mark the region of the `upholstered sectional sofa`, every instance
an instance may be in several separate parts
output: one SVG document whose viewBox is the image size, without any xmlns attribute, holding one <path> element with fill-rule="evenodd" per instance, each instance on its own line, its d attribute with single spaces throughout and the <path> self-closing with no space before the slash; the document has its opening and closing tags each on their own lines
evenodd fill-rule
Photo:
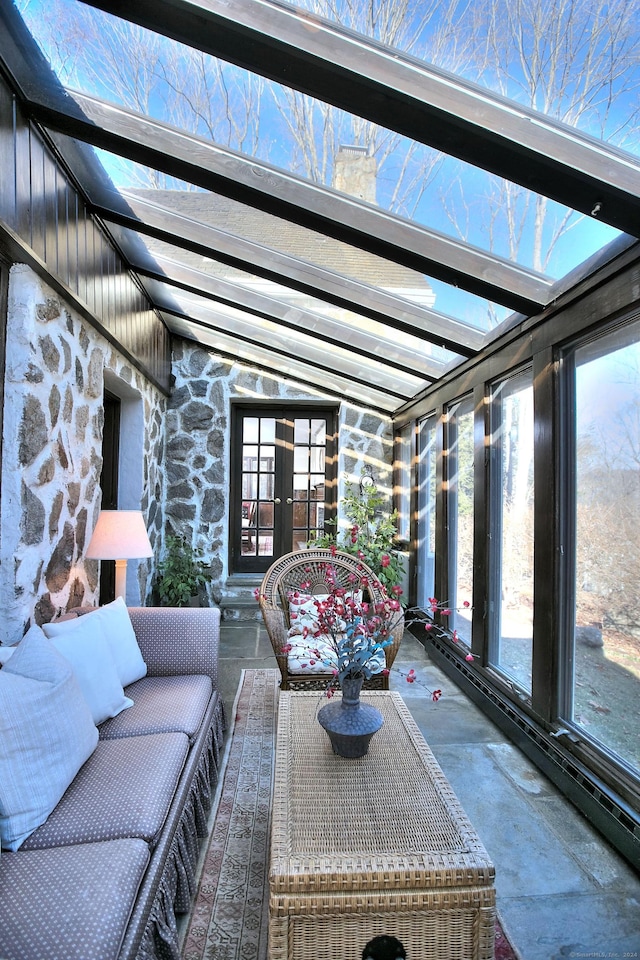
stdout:
<svg viewBox="0 0 640 960">
<path fill-rule="evenodd" d="M 123 684 L 113 702 L 97 706 L 114 714 L 96 723 L 96 703 L 87 701 L 82 665 L 75 667 L 72 646 L 86 650 L 78 641 L 83 634 L 109 633 L 99 609 L 78 618 L 78 633 L 52 624 L 46 635 L 32 628 L 0 671 L 0 796 L 0 959 L 9 960 L 178 960 L 177 915 L 188 911 L 193 898 L 198 855 L 217 778 L 225 722 L 218 686 L 219 609 L 129 608 L 127 618 L 134 630 L 125 643 L 119 630 L 111 655 L 120 676 L 139 678 Z M 108 687 L 112 667 L 97 654 L 99 701 Z M 38 781 L 28 781 L 44 765 Z M 58 780 L 72 777 L 68 786 Z"/>
</svg>

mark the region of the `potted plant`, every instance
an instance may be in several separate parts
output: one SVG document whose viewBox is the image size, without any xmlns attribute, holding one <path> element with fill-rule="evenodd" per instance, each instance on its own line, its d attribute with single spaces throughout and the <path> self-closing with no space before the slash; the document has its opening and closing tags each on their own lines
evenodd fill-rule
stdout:
<svg viewBox="0 0 640 960">
<path fill-rule="evenodd" d="M 349 525 L 338 539 L 337 520 L 327 521 L 327 525 L 332 524 L 336 529 L 309 542 L 309 546 L 328 548 L 335 546 L 342 551 L 361 558 L 376 574 L 381 583 L 390 594 L 393 587 L 402 582 L 404 571 L 402 560 L 394 547 L 396 533 L 397 511 L 384 513 L 385 499 L 368 474 L 364 474 L 370 482 L 357 484 L 348 480 L 346 486 L 347 492 L 341 501 L 343 513 Z"/>
<path fill-rule="evenodd" d="M 206 566 L 190 543 L 183 537 L 169 534 L 166 539 L 166 548 L 164 556 L 158 566 L 158 573 L 155 584 L 155 589 L 161 605 L 182 607 L 183 606 L 200 606 L 200 593 L 207 581 Z"/>
</svg>

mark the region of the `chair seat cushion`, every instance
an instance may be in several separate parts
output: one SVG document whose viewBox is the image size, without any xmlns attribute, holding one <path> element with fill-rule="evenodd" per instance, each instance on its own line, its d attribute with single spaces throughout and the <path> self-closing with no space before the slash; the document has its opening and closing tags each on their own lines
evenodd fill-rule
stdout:
<svg viewBox="0 0 640 960">
<path fill-rule="evenodd" d="M 2 854 L 0 877 L 0 956 L 5 960 L 40 960 L 53 957 L 63 960 L 114 960 L 118 957 L 134 901 L 149 861 L 149 848 L 143 840 L 123 839 L 110 842 Z"/>
<path fill-rule="evenodd" d="M 342 634 L 334 638 L 321 634 L 301 636 L 293 630 L 288 632 L 287 657 L 288 672 L 295 675 L 312 674 L 328 675 L 338 669 L 338 657 L 337 650 L 343 638 Z M 381 672 L 386 666 L 384 650 L 380 648 L 367 660 L 367 666 L 373 674 Z"/>
<path fill-rule="evenodd" d="M 163 825 L 189 749 L 189 741 L 184 733 L 172 732 L 100 741 L 94 753 L 80 771 L 46 821 L 25 842 L 23 850 L 110 840 L 128 837 L 138 837 L 153 845 Z"/>
<path fill-rule="evenodd" d="M 209 677 L 194 675 L 169 677 L 146 677 L 131 684 L 125 690 L 126 694 L 133 702 L 133 706 L 115 717 L 104 722 L 99 729 L 100 740 L 167 732 L 183 732 L 191 742 L 200 729 L 212 692 L 212 682 Z"/>
<path fill-rule="evenodd" d="M 331 674 L 337 667 L 337 656 L 334 648 L 329 639 L 321 635 L 309 636 L 306 639 L 298 634 L 290 632 L 287 654 L 287 663 L 289 673 L 298 675 L 303 674 Z"/>
</svg>

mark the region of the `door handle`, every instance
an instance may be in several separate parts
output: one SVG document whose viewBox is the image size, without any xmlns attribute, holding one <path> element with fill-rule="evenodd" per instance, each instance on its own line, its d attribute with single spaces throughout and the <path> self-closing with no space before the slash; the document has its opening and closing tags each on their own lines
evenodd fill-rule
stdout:
<svg viewBox="0 0 640 960">
<path fill-rule="evenodd" d="M 292 504 L 294 502 L 292 498 L 287 498 L 286 501 L 287 504 Z"/>
<path fill-rule="evenodd" d="M 273 502 L 276 504 L 280 504 L 281 503 L 281 499 L 279 498 L 274 498 Z"/>
</svg>

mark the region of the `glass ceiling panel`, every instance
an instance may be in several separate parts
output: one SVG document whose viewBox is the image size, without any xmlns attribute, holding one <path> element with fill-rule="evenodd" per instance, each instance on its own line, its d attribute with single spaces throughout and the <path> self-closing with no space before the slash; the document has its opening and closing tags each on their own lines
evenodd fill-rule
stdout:
<svg viewBox="0 0 640 960">
<path fill-rule="evenodd" d="M 436 288 L 445 299 L 449 294 L 456 305 L 455 318 L 437 311 L 442 326 L 464 324 L 484 333 L 507 316 L 508 311 L 499 305 L 451 287 L 377 256 L 223 197 L 204 191 L 175 190 L 169 191 L 135 190 L 126 192 L 126 198 L 136 213 L 135 198 L 158 203 L 196 222 L 205 223 L 234 235 L 299 258 L 334 273 L 349 277 L 367 286 L 376 287 L 403 301 L 431 310 L 436 300 Z M 191 253 L 174 246 L 166 255 L 212 275 L 244 285 L 278 299 L 297 301 L 303 296 L 306 307 L 322 315 L 333 316 L 336 308 L 307 293 L 303 295 L 267 279 L 196 253 Z M 381 334 L 383 325 L 357 314 L 357 307 L 352 318 L 362 329 Z M 407 318 L 414 315 L 417 335 L 428 328 L 430 314 L 406 309 Z M 161 241 L 146 239 L 149 249 L 161 249 Z M 443 351 L 442 358 L 446 363 L 456 357 L 455 352 Z M 402 302 L 390 306 L 397 319 Z M 348 311 L 340 309 L 340 316 L 349 317 Z M 450 337 L 457 336 L 453 329 Z"/>
<path fill-rule="evenodd" d="M 26 20 L 65 83 L 129 107 L 290 172 L 354 195 L 456 240 L 461 240 L 528 268 L 560 278 L 619 234 L 616 230 L 486 172 L 347 113 L 156 34 L 70 0 L 23 0 Z M 313 0 L 312 8 L 347 25 L 454 69 L 467 61 L 476 36 L 468 20 L 475 24 L 481 14 L 460 3 L 378 2 L 371 4 L 340 0 L 336 6 Z M 629 98 L 622 97 L 615 110 L 618 141 L 622 130 L 631 130 Z M 475 80 L 488 75 L 493 51 L 487 38 Z M 477 5 L 488 18 L 491 9 L 514 13 L 504 0 L 483 0 Z M 463 318 L 485 329 L 495 322 L 492 308 L 483 317 Z M 441 285 L 437 310 L 453 313 L 447 302 L 448 285 Z M 157 172 L 146 185 L 160 187 L 175 184 Z M 537 90 L 547 77 L 540 65 L 534 78 L 526 80 Z M 582 112 L 553 110 L 551 92 L 549 113 L 566 120 Z M 122 172 L 109 164 L 107 168 L 117 183 L 123 184 Z M 513 78 L 515 91 L 526 88 L 524 74 Z M 373 17 L 369 29 L 361 18 L 365 7 Z M 583 113 L 597 114 L 596 104 L 586 101 Z M 624 81 L 629 85 L 640 76 L 640 67 Z M 568 85 L 563 97 L 571 99 Z"/>
<path fill-rule="evenodd" d="M 169 286 L 166 293 L 186 315 L 202 322 L 237 335 L 250 342 L 254 342 L 299 357 L 319 369 L 326 368 L 329 376 L 334 372 L 365 383 L 375 383 L 379 389 L 398 398 L 409 398 L 428 385 L 426 381 L 407 371 L 403 372 L 386 367 L 381 363 L 364 357 L 348 347 L 337 347 L 325 340 L 310 337 L 303 332 L 287 329 L 266 319 L 252 315 L 228 306 L 213 305 L 202 298 Z"/>
<path fill-rule="evenodd" d="M 423 307 L 432 307 L 435 299 L 431 286 L 425 277 L 415 271 L 337 240 L 220 195 L 205 191 L 181 190 L 154 190 L 139 192 L 142 196 L 167 206 L 192 219 L 209 224 L 230 233 L 297 257 L 320 267 L 343 274 L 360 282 L 380 287 Z"/>
<path fill-rule="evenodd" d="M 640 76 L 640 60 L 637 55 L 640 36 L 638 3 L 625 0 L 578 2 L 574 0 L 475 0 L 471 4 L 466 0 L 376 0 L 367 4 L 351 0 L 298 0 L 296 5 L 457 76 L 628 151 L 640 156 L 640 129 L 638 124 Z"/>
<path fill-rule="evenodd" d="M 128 196 L 132 194 L 145 201 L 157 202 L 192 220 L 210 225 L 326 269 L 388 292 L 410 304 L 434 310 L 445 324 L 450 320 L 487 333 L 510 314 L 510 309 L 343 242 L 223 196 L 184 185 L 184 189 L 138 188 L 140 165 L 132 163 L 121 164 L 119 158 L 103 149 L 95 151 L 108 171 L 117 163 L 119 185 Z M 188 264 L 217 276 L 260 289 L 268 295 L 282 298 L 283 286 L 245 271 L 193 254 L 187 254 Z M 305 294 L 305 303 L 317 313 L 330 315 L 334 311 L 323 301 Z M 147 183 L 162 178 L 158 171 L 144 167 Z M 445 351 L 445 362 L 455 359 L 455 353 Z M 300 295 L 290 290 L 284 296 L 299 299 Z"/>
<path fill-rule="evenodd" d="M 250 294 L 244 305 L 248 309 L 274 311 L 273 316 L 284 318 L 286 325 L 296 326 L 305 331 L 336 340 L 351 348 L 378 355 L 388 362 L 407 365 L 422 376 L 438 378 L 447 365 L 461 361 L 461 357 L 420 337 L 418 332 L 414 335 L 402 332 L 358 314 L 330 306 L 322 301 L 283 287 L 267 280 L 236 270 L 231 283 L 226 266 L 162 241 L 136 235 L 139 241 L 147 246 L 161 274 L 178 285 L 192 286 L 207 292 L 214 298 L 241 301 L 246 290 Z"/>
<path fill-rule="evenodd" d="M 308 391 L 313 393 L 315 387 L 319 396 L 338 396 L 342 399 L 351 399 L 360 407 L 363 403 L 390 413 L 398 406 L 397 399 L 379 390 L 372 384 L 367 385 L 357 384 L 335 372 L 324 380 L 321 370 L 317 373 L 295 358 L 284 358 L 274 355 L 277 366 L 270 370 L 270 374 L 296 380 Z M 268 350 L 261 346 L 254 347 L 250 344 L 238 342 L 233 335 L 211 330 L 183 319 L 163 314 L 163 318 L 169 327 L 177 334 L 193 339 L 236 360 L 241 360 L 264 367 L 269 361 Z M 263 393 L 256 391 L 255 397 L 263 398 Z M 247 397 L 252 396 L 249 390 L 245 390 Z"/>
<path fill-rule="evenodd" d="M 445 319 L 449 318 L 486 333 L 509 315 L 509 310 L 496 303 L 470 293 L 348 244 L 217 194 L 198 190 L 179 190 L 127 189 L 121 180 L 120 187 L 145 200 L 160 203 L 193 220 L 213 226 L 232 234 L 297 257 L 324 269 L 350 277 L 358 282 L 377 287 L 420 307 L 433 308 Z M 253 285 L 257 278 L 237 268 L 229 267 L 211 260 L 206 268 L 208 272 Z M 271 286 L 273 296 L 282 296 L 282 287 L 262 279 L 267 293 Z M 102 150 L 97 150 L 107 170 L 116 158 Z M 320 300 L 315 300 L 311 308 L 323 313 L 328 307 Z"/>
</svg>

